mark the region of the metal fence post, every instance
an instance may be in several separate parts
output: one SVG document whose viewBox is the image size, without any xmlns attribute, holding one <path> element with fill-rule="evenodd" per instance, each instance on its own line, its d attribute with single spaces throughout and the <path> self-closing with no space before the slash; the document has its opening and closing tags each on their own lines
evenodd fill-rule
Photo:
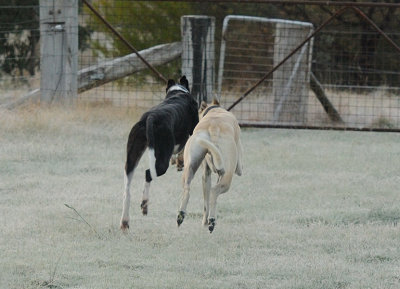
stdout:
<svg viewBox="0 0 400 289">
<path fill-rule="evenodd" d="M 78 0 L 40 0 L 40 25 L 41 43 L 40 48 L 41 58 L 40 62 L 41 72 L 41 102 L 48 103 L 55 101 L 66 103 L 70 103 L 76 98 L 77 94 L 78 42 Z"/>
<path fill-rule="evenodd" d="M 274 97 L 274 108 L 273 123 L 281 122 L 286 123 L 294 122 L 305 123 L 307 114 L 308 92 L 308 85 L 310 77 L 311 62 L 312 56 L 312 40 L 306 44 L 296 53 L 283 64 L 280 68 L 275 71 L 273 76 L 272 93 Z M 313 33 L 313 28 L 312 23 L 292 21 L 281 21 L 276 24 L 274 46 L 274 66 L 278 63 L 304 39 Z"/>
<path fill-rule="evenodd" d="M 213 97 L 214 69 L 215 53 L 214 43 L 215 25 L 215 17 L 197 15 L 181 16 L 182 51 L 182 74 L 186 76 L 191 86 L 192 95 L 198 100 L 199 106 L 202 101 L 211 101 Z"/>
</svg>

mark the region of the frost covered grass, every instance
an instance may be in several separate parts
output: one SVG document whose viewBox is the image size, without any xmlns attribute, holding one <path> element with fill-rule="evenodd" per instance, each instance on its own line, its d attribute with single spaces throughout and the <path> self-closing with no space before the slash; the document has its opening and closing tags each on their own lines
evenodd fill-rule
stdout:
<svg viewBox="0 0 400 289">
<path fill-rule="evenodd" d="M 192 188 L 187 217 L 180 228 L 175 225 L 181 190 L 181 175 L 172 166 L 166 175 L 153 182 L 150 194 L 149 216 L 141 216 L 140 205 L 146 159 L 144 155 L 134 178 L 131 211 L 131 229 L 126 235 L 119 231 L 119 221 L 122 207 L 123 171 L 127 136 L 138 115 L 127 111 L 110 107 L 92 107 L 41 109 L 32 107 L 14 112 L 0 111 L 0 288 L 275 288 L 295 289 L 374 288 L 400 288 L 400 193 L 400 134 L 332 131 L 245 129 L 242 134 L 244 149 L 244 173 L 242 177 L 235 176 L 230 191 L 218 199 L 216 228 L 211 235 L 201 225 L 202 199 L 200 174 L 196 175 Z"/>
</svg>

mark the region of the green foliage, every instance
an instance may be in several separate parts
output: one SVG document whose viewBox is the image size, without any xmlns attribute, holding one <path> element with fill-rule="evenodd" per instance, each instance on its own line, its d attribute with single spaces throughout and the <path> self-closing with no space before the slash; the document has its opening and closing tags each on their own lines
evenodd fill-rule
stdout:
<svg viewBox="0 0 400 289">
<path fill-rule="evenodd" d="M 21 0 L 19 1 L 12 1 L 9 5 L 4 8 L 0 6 L 0 74 L 7 74 L 12 76 L 16 80 L 21 80 L 24 78 L 17 78 L 27 73 L 32 77 L 39 68 L 40 60 L 39 49 L 40 34 L 39 19 L 40 21 L 39 8 L 39 0 Z M 85 27 L 79 26 L 79 48 L 82 50 L 87 48 L 87 41 L 90 37 L 91 31 L 89 27 Z M 82 2 L 79 7 L 81 10 Z"/>
<path fill-rule="evenodd" d="M 400 78 L 398 73 L 378 73 L 378 71 L 397 71 L 400 64 L 400 58 L 397 50 L 364 19 L 353 10 L 350 9 L 334 20 L 320 32 L 314 40 L 313 61 L 314 65 L 313 69 L 319 80 L 326 83 L 349 85 L 370 85 L 374 86 L 385 85 L 391 85 L 398 86 Z M 316 28 L 336 12 L 341 7 L 335 7 L 312 5 L 271 5 L 267 4 L 259 5 L 252 3 L 222 3 L 192 3 L 193 10 L 206 15 L 212 15 L 216 17 L 216 31 L 221 31 L 221 26 L 224 16 L 231 14 L 266 17 L 311 22 Z M 397 32 L 400 26 L 400 9 L 366 7 L 361 10 L 398 44 L 400 39 Z M 388 0 L 387 3 L 397 3 L 397 0 Z M 359 0 L 354 2 L 363 2 Z"/>
<path fill-rule="evenodd" d="M 171 42 L 180 40 L 180 16 L 190 13 L 190 6 L 186 3 L 162 2 L 148 2 L 142 1 L 138 2 L 128 1 L 115 1 L 99 0 L 94 5 L 101 13 L 127 40 L 131 42 L 134 47 L 139 50 L 147 48 L 158 44 Z M 122 41 L 114 41 L 114 50 L 123 55 L 131 52 Z M 101 26 L 104 26 L 99 19 L 96 19 L 91 26 L 101 30 Z M 105 55 L 110 54 L 104 50 Z"/>
<path fill-rule="evenodd" d="M 37 50 L 40 36 L 39 29 L 39 13 L 38 0 L 26 0 L 24 1 L 19 1 L 20 7 L 15 6 L 15 8 L 0 9 L 0 60 L 1 72 L 18 76 L 22 75 L 26 70 L 30 75 L 34 75 L 35 71 L 39 64 L 39 60 Z"/>
<path fill-rule="evenodd" d="M 193 12 L 189 3 L 165 2 L 148 2 L 142 1 L 138 2 L 128 1 L 114 1 L 100 0 L 93 3 L 95 7 L 105 18 L 109 22 L 139 51 L 159 44 L 172 42 L 181 40 L 180 23 L 181 16 Z M 107 58 L 125 55 L 132 52 L 125 44 L 112 34 L 98 18 L 93 17 L 93 21 L 89 24 L 89 28 L 103 33 L 108 36 L 107 39 L 112 39 L 112 50 L 110 50 L 102 39 L 93 41 L 93 47 Z M 177 78 L 179 75 L 179 66 L 176 62 L 158 68 L 161 73 L 169 78 Z M 148 73 L 135 74 L 135 79 L 143 80 Z M 86 13 L 91 13 L 88 8 Z"/>
<path fill-rule="evenodd" d="M 375 30 L 371 24 L 352 9 L 348 9 L 324 28 L 317 36 L 314 41 L 314 72 L 319 80 L 325 83 L 330 83 L 348 85 L 391 85 L 398 86 L 400 79 L 399 75 L 395 73 L 380 74 L 379 71 L 396 71 L 400 64 L 400 58 L 395 48 L 380 34 Z M 311 22 L 316 27 L 333 15 L 340 7 L 333 8 L 326 6 L 285 5 L 281 7 L 281 18 L 292 19 L 294 15 L 297 20 Z M 397 32 L 400 26 L 400 9 L 366 7 L 361 9 L 366 16 L 370 19 L 382 30 L 398 44 L 399 38 Z M 397 0 L 388 0 L 387 3 L 397 3 Z M 360 0 L 355 2 L 364 2 Z"/>
<path fill-rule="evenodd" d="M 93 4 L 100 12 L 138 51 L 156 45 L 181 40 L 180 21 L 181 15 L 197 14 L 214 16 L 216 20 L 216 42 L 220 37 L 223 19 L 227 15 L 233 14 L 287 19 L 311 22 L 316 28 L 336 11 L 338 7 L 310 5 L 278 5 L 247 3 L 210 2 L 136 1 L 125 1 L 92 0 Z M 396 49 L 381 35 L 377 34 L 370 24 L 350 9 L 332 22 L 314 39 L 313 62 L 313 70 L 319 80 L 325 83 L 371 85 L 398 85 L 400 77 L 397 72 L 400 65 L 400 58 Z M 6 74 L 16 77 L 28 74 L 33 76 L 39 67 L 39 0 L 19 0 L 1 4 L 0 9 L 0 74 Z M 79 47 L 82 51 L 90 46 L 94 55 L 101 55 L 107 58 L 111 58 L 131 53 L 130 49 L 112 34 L 96 16 L 83 18 L 87 23 L 79 27 Z M 364 7 L 362 11 L 395 41 L 399 44 L 400 9 Z M 180 75 L 180 62 L 176 61 L 157 68 L 164 76 L 176 78 Z M 80 13 L 93 14 L 79 1 Z M 147 72 L 134 75 L 136 79 L 141 80 L 152 73 Z M 99 32 L 99 38 L 88 41 L 94 31 Z M 398 0 L 387 0 L 388 3 L 396 3 Z M 217 58 L 219 46 L 215 45 Z M 378 73 L 385 70 L 389 73 Z"/>
</svg>

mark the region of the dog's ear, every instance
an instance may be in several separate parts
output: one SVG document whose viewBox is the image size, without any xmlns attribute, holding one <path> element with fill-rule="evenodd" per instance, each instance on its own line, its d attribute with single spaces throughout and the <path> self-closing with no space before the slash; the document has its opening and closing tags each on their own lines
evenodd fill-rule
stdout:
<svg viewBox="0 0 400 289">
<path fill-rule="evenodd" d="M 168 91 L 170 87 L 176 84 L 174 80 L 173 79 L 169 79 L 167 85 L 166 91 Z"/>
<path fill-rule="evenodd" d="M 182 76 L 180 80 L 180 84 L 185 87 L 188 91 L 190 91 L 189 87 L 189 83 L 186 77 L 187 76 Z"/>
<path fill-rule="evenodd" d="M 215 97 L 212 102 L 212 105 L 218 105 L 219 107 L 220 103 L 219 102 Z"/>
<path fill-rule="evenodd" d="M 204 101 L 202 101 L 200 105 L 200 107 L 198 111 L 199 115 L 200 114 L 207 108 L 207 103 Z"/>
</svg>

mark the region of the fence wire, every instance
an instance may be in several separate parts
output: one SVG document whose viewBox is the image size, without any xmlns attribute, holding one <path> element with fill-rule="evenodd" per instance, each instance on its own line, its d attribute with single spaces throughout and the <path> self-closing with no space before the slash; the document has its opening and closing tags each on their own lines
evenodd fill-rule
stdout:
<svg viewBox="0 0 400 289">
<path fill-rule="evenodd" d="M 380 33 L 352 9 L 348 9 L 316 34 L 303 50 L 299 51 L 236 106 L 232 110 L 243 125 L 283 127 L 299 127 L 400 130 L 400 52 Z M 335 13 L 340 7 L 326 5 L 282 3 L 248 3 L 240 1 L 198 3 L 194 1 L 108 1 L 94 0 L 90 2 L 109 23 L 139 51 L 161 44 L 182 41 L 180 19 L 184 15 L 200 14 L 215 17 L 215 58 L 213 95 L 207 98 L 220 97 L 223 106 L 228 107 L 272 68 L 312 31 Z M 0 74 L 1 104 L 17 100 L 40 86 L 40 7 L 38 1 L 32 1 L 26 5 L 0 5 Z M 164 98 L 165 84 L 149 69 L 145 69 L 125 77 L 82 92 L 77 97 L 78 102 L 103 103 L 143 111 L 160 102 Z M 79 3 L 79 70 L 115 60 L 133 52 L 83 3 Z M 396 6 L 386 7 L 382 5 L 372 6 L 361 5 L 361 9 L 395 44 L 400 45 L 400 9 Z M 155 67 L 167 78 L 178 78 L 181 74 L 182 60 L 178 57 L 165 64 Z M 231 14 L 261 19 L 277 20 L 275 22 L 255 21 L 233 21 L 224 29 L 224 19 Z M 326 110 L 333 109 L 341 118 L 335 120 Z M 294 24 L 309 23 L 311 28 L 305 32 L 304 27 Z M 320 90 L 316 90 L 312 83 L 317 83 Z"/>
</svg>

